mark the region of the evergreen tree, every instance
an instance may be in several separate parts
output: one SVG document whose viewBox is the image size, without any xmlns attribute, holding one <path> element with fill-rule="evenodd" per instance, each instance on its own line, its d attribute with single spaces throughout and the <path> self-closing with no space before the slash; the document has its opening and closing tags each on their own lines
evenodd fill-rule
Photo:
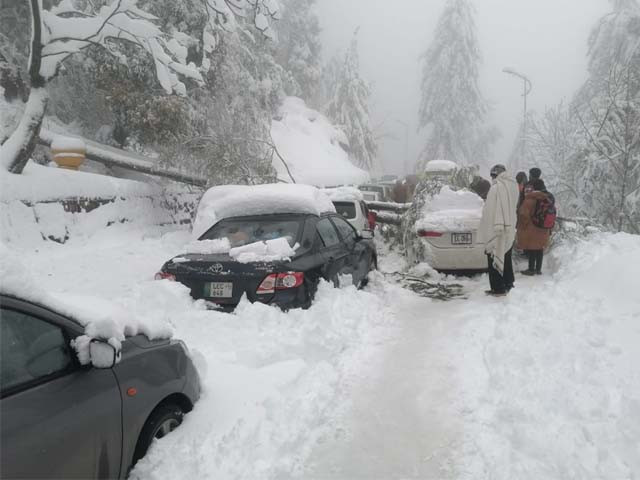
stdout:
<svg viewBox="0 0 640 480">
<path fill-rule="evenodd" d="M 335 84 L 332 89 L 332 95 L 327 108 L 327 115 L 334 123 L 344 131 L 349 142 L 348 149 L 350 155 L 358 166 L 368 169 L 373 167 L 378 148 L 370 123 L 370 117 L 368 104 L 371 94 L 370 88 L 366 81 L 361 78 L 359 68 L 358 40 L 356 31 L 337 76 Z"/>
<path fill-rule="evenodd" d="M 316 94 L 321 76 L 321 61 L 320 26 L 318 18 L 313 10 L 316 0 L 285 0 L 281 2 L 282 20 L 277 23 L 278 38 L 277 55 L 278 62 L 292 78 L 287 93 L 291 95 L 302 97 L 307 104 L 312 104 Z"/>
<path fill-rule="evenodd" d="M 439 20 L 433 42 L 423 57 L 422 100 L 419 112 L 419 126 L 428 132 L 427 141 L 421 156 L 421 164 L 434 159 L 449 159 L 461 164 L 483 163 L 488 156 L 490 147 L 496 137 L 495 129 L 484 130 L 485 118 L 488 106 L 480 91 L 478 83 L 481 58 L 477 41 L 473 7 L 468 0 L 447 0 L 444 10 Z"/>
</svg>

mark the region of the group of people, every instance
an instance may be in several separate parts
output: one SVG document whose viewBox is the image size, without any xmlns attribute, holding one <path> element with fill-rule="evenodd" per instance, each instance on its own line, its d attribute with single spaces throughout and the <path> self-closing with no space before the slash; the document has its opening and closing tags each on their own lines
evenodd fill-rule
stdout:
<svg viewBox="0 0 640 480">
<path fill-rule="evenodd" d="M 506 167 L 502 165 L 496 165 L 491 170 L 492 184 L 486 199 L 479 231 L 480 238 L 484 243 L 488 261 L 490 288 L 486 293 L 493 296 L 505 296 L 515 286 L 515 277 L 513 267 L 512 256 L 514 245 L 528 255 L 528 269 L 520 273 L 528 276 L 541 275 L 544 251 L 548 245 L 551 233 L 555 223 L 555 198 L 547 191 L 540 168 L 531 169 L 528 177 L 525 172 L 521 172 L 514 178 L 508 174 Z"/>
</svg>

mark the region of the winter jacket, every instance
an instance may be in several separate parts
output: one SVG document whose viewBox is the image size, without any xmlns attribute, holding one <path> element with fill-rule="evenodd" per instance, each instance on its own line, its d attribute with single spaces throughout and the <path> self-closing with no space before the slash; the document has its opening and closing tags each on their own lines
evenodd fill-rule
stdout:
<svg viewBox="0 0 640 480">
<path fill-rule="evenodd" d="M 517 208 L 519 193 L 517 183 L 507 172 L 503 172 L 494 181 L 488 194 L 483 210 L 480 226 L 478 231 L 479 241 L 485 244 L 485 252 L 492 256 L 495 269 L 502 274 L 504 270 L 504 259 L 506 254 L 513 246 L 516 234 Z"/>
<path fill-rule="evenodd" d="M 525 199 L 519 209 L 518 218 L 517 245 L 521 250 L 544 250 L 548 245 L 550 237 L 550 230 L 537 227 L 533 224 L 532 220 L 538 200 L 544 200 L 547 196 L 546 192 L 536 191 L 525 194 Z"/>
</svg>

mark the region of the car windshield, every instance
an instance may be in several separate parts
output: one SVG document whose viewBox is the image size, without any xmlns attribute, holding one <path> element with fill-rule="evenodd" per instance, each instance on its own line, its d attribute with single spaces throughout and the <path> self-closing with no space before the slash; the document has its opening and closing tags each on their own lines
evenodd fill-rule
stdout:
<svg viewBox="0 0 640 480">
<path fill-rule="evenodd" d="M 292 248 L 298 239 L 299 234 L 303 221 L 302 219 L 277 219 L 265 217 L 266 218 L 256 218 L 244 219 L 240 218 L 223 220 L 217 224 L 201 237 L 201 240 L 205 240 L 228 239 L 232 248 L 240 247 L 246 245 L 258 242 L 272 240 L 284 237 Z"/>
<path fill-rule="evenodd" d="M 346 219 L 356 219 L 356 207 L 355 203 L 351 202 L 333 202 L 337 213 Z"/>
</svg>

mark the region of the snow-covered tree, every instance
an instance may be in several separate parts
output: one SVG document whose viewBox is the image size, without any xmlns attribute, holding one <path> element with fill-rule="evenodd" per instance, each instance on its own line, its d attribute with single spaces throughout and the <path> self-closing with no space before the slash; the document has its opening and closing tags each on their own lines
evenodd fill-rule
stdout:
<svg viewBox="0 0 640 480">
<path fill-rule="evenodd" d="M 547 188 L 554 194 L 558 203 L 561 207 L 563 215 L 583 215 L 579 200 L 581 173 L 576 166 L 583 136 L 580 132 L 577 119 L 566 104 L 561 103 L 555 107 L 546 109 L 543 115 L 536 115 L 533 111 L 529 115 L 528 122 L 527 147 L 528 157 L 523 165 L 525 171 L 534 166 L 542 169 Z M 513 148 L 516 155 L 521 155 L 522 146 L 518 145 Z"/>
<path fill-rule="evenodd" d="M 320 27 L 318 18 L 313 10 L 317 0 L 285 0 L 281 2 L 282 20 L 277 23 L 278 38 L 277 57 L 278 62 L 292 78 L 293 87 L 288 94 L 301 97 L 309 104 L 315 97 L 321 76 L 321 60 Z"/>
<path fill-rule="evenodd" d="M 28 66 L 29 96 L 22 119 L 15 130 L 0 148 L 0 160 L 3 168 L 15 173 L 20 173 L 33 151 L 49 98 L 47 86 L 59 73 L 63 64 L 68 58 L 98 48 L 125 64 L 132 56 L 143 50 L 152 60 L 157 80 L 165 92 L 186 95 L 185 79 L 202 82 L 201 72 L 209 69 L 208 56 L 215 48 L 221 33 L 235 30 L 238 24 L 250 21 L 256 29 L 268 36 L 274 35 L 270 20 L 279 17 L 277 0 L 201 0 L 204 21 L 199 40 L 175 28 L 161 29 L 157 23 L 157 17 L 150 13 L 150 8 L 138 8 L 136 0 L 108 0 L 101 2 L 63 0 L 50 8 L 43 8 L 42 0 L 30 0 L 32 36 Z M 189 56 L 193 49 L 201 50 L 201 69 L 197 67 Z"/>
<path fill-rule="evenodd" d="M 478 86 L 481 57 L 477 41 L 473 7 L 468 0 L 447 0 L 444 10 L 439 20 L 433 42 L 423 56 L 422 97 L 419 113 L 419 127 L 427 130 L 427 140 L 421 156 L 421 163 L 436 159 L 449 159 L 461 164 L 484 163 L 490 148 L 497 135 L 495 129 L 486 130 L 484 126 L 488 106 Z"/>
<path fill-rule="evenodd" d="M 347 148 L 351 156 L 357 165 L 367 169 L 373 168 L 378 148 L 370 123 L 369 102 L 371 91 L 367 82 L 361 78 L 358 49 L 358 31 L 356 31 L 336 78 L 329 103 L 326 108 L 326 112 L 330 119 L 345 132 L 349 142 Z"/>
<path fill-rule="evenodd" d="M 613 0 L 613 11 L 600 20 L 590 37 L 589 79 L 576 98 L 574 110 L 584 137 L 581 146 L 577 151 L 573 168 L 579 172 L 580 184 L 579 196 L 583 211 L 613 229 L 640 233 L 640 6 L 636 0 Z"/>
</svg>

